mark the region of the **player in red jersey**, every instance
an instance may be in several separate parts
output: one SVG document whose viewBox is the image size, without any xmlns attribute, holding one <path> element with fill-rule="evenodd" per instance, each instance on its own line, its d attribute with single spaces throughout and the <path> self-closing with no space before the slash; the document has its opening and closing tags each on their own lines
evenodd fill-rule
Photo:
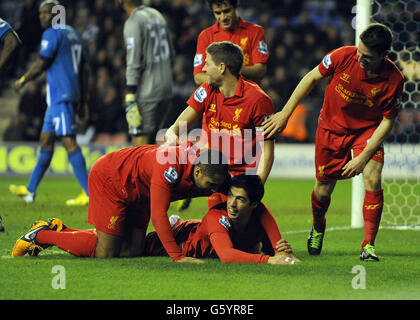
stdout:
<svg viewBox="0 0 420 320">
<path fill-rule="evenodd" d="M 227 165 L 220 152 L 213 150 L 200 151 L 193 147 L 163 147 L 156 145 L 126 148 L 107 154 L 96 161 L 90 172 L 89 179 L 89 190 L 91 194 L 88 212 L 88 222 L 95 226 L 96 232 L 82 231 L 65 235 L 49 230 L 47 222 L 40 222 L 34 225 L 29 232 L 17 240 L 12 252 L 13 256 L 38 253 L 44 246 L 55 245 L 78 256 L 102 257 L 139 256 L 143 253 L 144 239 L 150 218 L 170 257 L 176 262 L 198 262 L 194 259 L 186 258 L 174 240 L 167 217 L 167 212 L 170 202 L 187 197 L 207 196 L 217 190 L 225 182 L 227 175 Z"/>
<path fill-rule="evenodd" d="M 214 15 L 216 22 L 214 25 L 202 31 L 198 38 L 196 52 L 194 60 L 194 79 L 197 85 L 200 85 L 207 81 L 207 76 L 203 69 L 206 59 L 206 49 L 212 42 L 230 41 L 240 46 L 244 54 L 244 59 L 241 74 L 244 78 L 258 82 L 263 78 L 266 72 L 266 64 L 269 57 L 269 54 L 263 28 L 259 25 L 244 20 L 237 14 L 238 0 L 206 0 Z"/>
<path fill-rule="evenodd" d="M 313 216 L 313 225 L 308 242 L 308 250 L 310 254 L 317 255 L 321 252 L 326 223 L 325 216 L 337 180 L 349 178 L 362 173 L 366 190 L 363 207 L 364 227 L 365 234 L 360 256 L 361 260 L 379 260 L 375 252 L 374 243 L 379 227 L 383 205 L 383 190 L 381 184 L 381 176 L 384 159 L 384 152 L 382 144 L 391 131 L 398 112 L 398 101 L 403 89 L 404 77 L 394 63 L 386 57 L 392 42 L 392 31 L 383 24 L 373 23 L 361 34 L 358 46 L 348 46 L 339 48 L 327 54 L 321 63 L 311 71 L 301 80 L 283 109 L 265 122 L 263 127 L 268 138 L 283 130 L 291 114 L 299 103 L 322 78 L 329 77 L 329 82 L 325 91 L 324 103 L 319 116 L 315 145 L 316 184 L 311 196 Z"/>
<path fill-rule="evenodd" d="M 244 79 L 240 74 L 241 67 L 243 63 L 243 53 L 239 46 L 227 41 L 212 43 L 207 49 L 206 61 L 203 69 L 208 77 L 208 81 L 201 85 L 187 101 L 188 106 L 181 114 L 173 125 L 168 130 L 165 137 L 168 144 L 180 138 L 180 129 L 186 125 L 185 131 L 201 116 L 203 116 L 200 143 L 213 149 L 219 149 L 227 155 L 229 162 L 229 171 L 231 175 L 236 175 L 244 172 L 258 174 L 264 184 L 268 177 L 274 160 L 274 140 L 264 138 L 261 125 L 264 120 L 274 113 L 274 106 L 270 97 L 255 83 Z M 218 203 L 225 201 L 220 195 L 214 199 L 209 208 Z"/>
<path fill-rule="evenodd" d="M 171 216 L 170 220 L 173 225 L 173 232 L 175 239 L 182 249 L 185 256 L 199 258 L 218 258 L 225 263 L 257 263 L 280 264 L 293 264 L 301 262 L 293 256 L 291 247 L 282 237 L 273 216 L 261 201 L 264 193 L 264 186 L 260 178 L 255 175 L 239 175 L 232 178 L 226 202 L 210 209 L 202 220 L 182 220 L 177 216 Z M 145 254 L 152 256 L 167 256 L 156 232 L 151 232 L 146 237 Z M 260 255 L 261 249 L 267 254 Z"/>
</svg>

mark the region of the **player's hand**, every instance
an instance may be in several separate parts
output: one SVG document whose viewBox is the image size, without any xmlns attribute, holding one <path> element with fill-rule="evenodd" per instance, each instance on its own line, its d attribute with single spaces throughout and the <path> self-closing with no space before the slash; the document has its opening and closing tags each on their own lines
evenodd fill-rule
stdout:
<svg viewBox="0 0 420 320">
<path fill-rule="evenodd" d="M 164 145 L 167 146 L 171 146 L 178 145 L 179 143 L 179 138 L 171 128 L 169 128 L 166 132 L 164 138 Z"/>
<path fill-rule="evenodd" d="M 364 156 L 360 155 L 353 159 L 348 162 L 343 168 L 342 176 L 345 178 L 351 178 L 363 172 L 368 160 L 366 160 Z"/>
<path fill-rule="evenodd" d="M 133 93 L 127 93 L 125 97 L 125 101 L 126 107 L 125 112 L 126 110 L 126 118 L 127 122 L 131 127 L 135 127 L 136 128 L 140 126 L 142 121 L 142 118 L 139 111 L 136 101 L 136 95 Z"/>
<path fill-rule="evenodd" d="M 280 252 L 278 253 L 284 253 L 291 254 L 293 252 L 291 247 L 289 243 L 284 239 L 280 239 L 277 243 L 276 246 L 276 250 Z"/>
<path fill-rule="evenodd" d="M 281 111 L 276 113 L 269 118 L 263 121 L 262 126 L 264 130 L 264 134 L 265 138 L 269 138 L 273 137 L 276 133 L 281 133 L 287 125 L 288 117 L 283 111 Z"/>
<path fill-rule="evenodd" d="M 175 262 L 180 263 L 191 263 L 202 264 L 206 263 L 206 261 L 202 259 L 199 259 L 191 257 L 184 257 L 179 260 Z"/>
<path fill-rule="evenodd" d="M 288 254 L 284 254 L 280 253 L 281 254 L 277 254 L 274 256 L 270 256 L 268 260 L 268 264 L 283 265 L 294 265 L 301 262 L 300 260 L 296 258 L 292 255 Z"/>
</svg>

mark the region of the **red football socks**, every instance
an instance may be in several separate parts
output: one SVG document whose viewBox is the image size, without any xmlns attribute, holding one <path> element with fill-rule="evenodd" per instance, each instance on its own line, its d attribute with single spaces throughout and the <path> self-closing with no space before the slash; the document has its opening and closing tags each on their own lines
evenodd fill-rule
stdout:
<svg viewBox="0 0 420 320">
<path fill-rule="evenodd" d="M 66 227 L 66 232 L 58 232 L 51 230 L 40 230 L 37 235 L 36 240 L 41 244 L 45 244 L 54 245 L 63 250 L 68 252 L 73 255 L 80 257 L 95 257 L 95 252 L 97 240 L 97 235 L 95 230 L 79 230 L 68 232 Z"/>
<path fill-rule="evenodd" d="M 330 204 L 331 198 L 325 201 L 321 202 L 318 200 L 316 196 L 314 191 L 312 191 L 311 197 L 311 201 L 313 217 L 313 225 L 316 231 L 320 232 L 324 232 L 325 230 L 326 224 L 326 220 L 325 215 L 328 209 Z"/>
<path fill-rule="evenodd" d="M 373 246 L 379 228 L 383 207 L 384 202 L 383 193 L 383 189 L 377 191 L 373 191 L 365 190 L 365 196 L 363 206 L 364 230 L 364 240 L 362 244 L 362 249 L 368 242 Z"/>
</svg>

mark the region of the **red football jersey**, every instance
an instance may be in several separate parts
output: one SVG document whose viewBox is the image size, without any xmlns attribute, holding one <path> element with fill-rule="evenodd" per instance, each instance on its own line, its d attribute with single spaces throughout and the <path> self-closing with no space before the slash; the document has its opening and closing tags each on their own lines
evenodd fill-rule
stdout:
<svg viewBox="0 0 420 320">
<path fill-rule="evenodd" d="M 198 37 L 196 53 L 194 60 L 194 74 L 201 73 L 205 63 L 206 54 L 206 50 L 209 45 L 214 42 L 229 41 L 241 47 L 244 55 L 244 66 L 251 66 L 257 63 L 266 63 L 269 57 L 269 54 L 263 28 L 259 25 L 245 21 L 241 17 L 238 27 L 233 31 L 224 30 L 220 25 L 218 21 L 212 26 L 202 31 Z"/>
<path fill-rule="evenodd" d="M 146 200 L 150 199 L 150 218 L 168 254 L 175 260 L 183 257 L 181 250 L 175 242 L 170 225 L 168 221 L 167 212 L 171 201 L 209 195 L 202 192 L 195 186 L 192 176 L 193 163 L 198 154 L 196 150 L 190 147 L 185 148 L 181 146 L 173 147 L 162 147 L 158 145 L 145 145 L 147 146 L 125 148 L 106 155 L 107 159 L 108 172 L 112 172 L 113 186 L 117 193 L 120 200 L 128 206 Z"/>
<path fill-rule="evenodd" d="M 225 98 L 218 88 L 211 85 L 206 82 L 199 87 L 192 96 L 188 99 L 187 104 L 198 113 L 203 116 L 201 141 L 202 145 L 214 149 L 218 149 L 228 157 L 230 170 L 236 172 L 244 172 L 246 168 L 255 168 L 260 151 L 257 147 L 257 141 L 264 141 L 264 134 L 261 125 L 264 120 L 274 113 L 274 105 L 270 97 L 255 83 L 239 77 L 238 85 L 236 90 L 234 96 Z"/>
<path fill-rule="evenodd" d="M 319 116 L 318 125 L 323 128 L 330 130 L 336 133 L 351 133 L 361 129 L 366 129 L 372 127 L 377 127 L 384 117 L 389 118 L 395 118 L 398 113 L 398 108 L 397 101 L 402 92 L 404 79 L 403 75 L 393 62 L 387 58 L 384 61 L 379 76 L 372 78 L 366 78 L 365 72 L 361 67 L 358 61 L 357 51 L 357 47 L 353 46 L 347 46 L 336 49 L 327 54 L 319 65 L 318 69 L 322 75 L 331 77 L 325 91 L 324 103 Z"/>
<path fill-rule="evenodd" d="M 278 252 L 275 248 L 277 242 L 281 239 L 281 235 L 273 216 L 269 210 L 262 204 L 257 207 L 253 213 L 246 229 L 242 232 L 235 231 L 232 226 L 232 222 L 228 216 L 226 210 L 221 208 L 226 208 L 226 202 L 217 207 L 213 208 L 205 215 L 200 224 L 194 229 L 190 231 L 188 239 L 183 244 L 183 252 L 185 256 L 200 258 L 219 257 L 222 262 L 235 263 L 267 263 L 269 256 L 254 253 L 258 243 L 262 242 L 268 237 L 274 252 Z"/>
</svg>

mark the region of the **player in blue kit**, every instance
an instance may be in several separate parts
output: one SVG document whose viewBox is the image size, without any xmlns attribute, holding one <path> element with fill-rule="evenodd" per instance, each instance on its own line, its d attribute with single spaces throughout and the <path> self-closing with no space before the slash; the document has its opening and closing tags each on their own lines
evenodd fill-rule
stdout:
<svg viewBox="0 0 420 320">
<path fill-rule="evenodd" d="M 80 37 L 72 27 L 56 23 L 52 13 L 54 6 L 59 5 L 57 0 L 45 0 L 40 4 L 39 14 L 42 27 L 46 29 L 42 36 L 40 56 L 30 67 L 28 71 L 13 85 L 18 93 L 26 82 L 34 79 L 45 71 L 47 80 L 47 103 L 48 107 L 45 114 L 40 140 L 41 148 L 36 165 L 27 186 L 10 185 L 9 189 L 14 194 L 21 197 L 24 201 L 30 203 L 34 201 L 37 188 L 52 159 L 56 137 L 60 138 L 63 145 L 68 153 L 68 157 L 76 177 L 83 189 L 83 193 L 76 198 L 66 201 L 66 205 L 87 205 L 89 200 L 88 191 L 88 177 L 85 160 L 75 136 L 76 125 L 75 116 L 76 112 L 87 115 L 87 109 L 85 93 L 87 78 L 86 68 L 83 67 L 82 42 Z"/>
<path fill-rule="evenodd" d="M 21 43 L 20 39 L 16 33 L 8 23 L 4 20 L 0 18 L 0 73 L 3 71 L 8 61 L 12 55 Z"/>
</svg>

